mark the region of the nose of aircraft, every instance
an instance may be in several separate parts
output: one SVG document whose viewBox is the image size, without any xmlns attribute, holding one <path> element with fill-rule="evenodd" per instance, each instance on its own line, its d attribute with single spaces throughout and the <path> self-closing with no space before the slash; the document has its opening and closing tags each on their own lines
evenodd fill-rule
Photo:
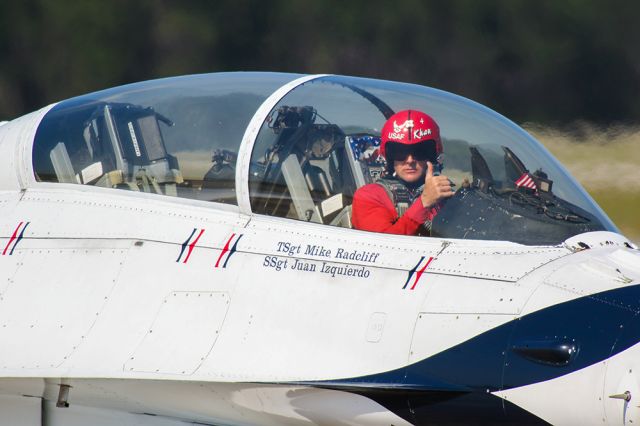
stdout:
<svg viewBox="0 0 640 426">
<path fill-rule="evenodd" d="M 505 359 L 503 389 L 498 394 L 553 424 L 632 424 L 640 421 L 640 251 L 623 248 L 608 248 L 578 253 L 542 268 L 534 276 L 542 282 L 529 300 L 514 328 Z"/>
<path fill-rule="evenodd" d="M 640 319 L 636 310 L 636 314 L 625 323 L 621 325 L 621 332 L 612 349 L 613 355 L 606 363 L 606 370 L 603 396 L 605 415 L 608 424 L 636 424 L 640 422 L 640 344 L 637 343 L 631 347 L 616 354 L 617 346 L 624 347 L 627 343 L 640 340 Z"/>
</svg>

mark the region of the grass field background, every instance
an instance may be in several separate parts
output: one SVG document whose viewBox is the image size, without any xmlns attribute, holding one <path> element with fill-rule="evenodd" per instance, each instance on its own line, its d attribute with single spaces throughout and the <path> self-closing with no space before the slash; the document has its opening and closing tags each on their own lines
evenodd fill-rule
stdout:
<svg viewBox="0 0 640 426">
<path fill-rule="evenodd" d="M 571 132 L 529 124 L 525 124 L 524 128 L 548 148 L 579 181 L 619 228 L 623 234 L 635 242 L 640 244 L 640 127 L 613 127 L 605 129 L 584 124 L 576 126 Z"/>
</svg>

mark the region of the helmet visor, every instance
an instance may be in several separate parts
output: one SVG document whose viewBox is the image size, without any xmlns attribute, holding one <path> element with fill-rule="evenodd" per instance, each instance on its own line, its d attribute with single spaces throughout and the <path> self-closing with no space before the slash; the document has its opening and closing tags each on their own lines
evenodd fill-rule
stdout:
<svg viewBox="0 0 640 426">
<path fill-rule="evenodd" d="M 406 161 L 410 155 L 415 161 L 430 161 L 434 164 L 436 162 L 438 154 L 437 154 L 435 141 L 427 141 L 415 144 L 388 143 L 386 149 L 388 154 L 388 158 L 392 161 Z"/>
</svg>

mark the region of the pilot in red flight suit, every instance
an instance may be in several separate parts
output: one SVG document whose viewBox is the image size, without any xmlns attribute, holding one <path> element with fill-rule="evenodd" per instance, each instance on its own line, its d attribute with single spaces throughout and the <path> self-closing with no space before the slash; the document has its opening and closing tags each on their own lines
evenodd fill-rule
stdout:
<svg viewBox="0 0 640 426">
<path fill-rule="evenodd" d="M 405 235 L 428 235 L 431 223 L 440 207 L 442 200 L 454 195 L 451 182 L 446 176 L 434 175 L 434 168 L 440 166 L 440 156 L 443 151 L 438 124 L 428 114 L 415 110 L 405 110 L 392 115 L 384 125 L 381 132 L 380 154 L 386 158 L 387 166 L 387 177 L 359 188 L 354 195 L 352 209 L 352 223 L 355 229 Z"/>
</svg>

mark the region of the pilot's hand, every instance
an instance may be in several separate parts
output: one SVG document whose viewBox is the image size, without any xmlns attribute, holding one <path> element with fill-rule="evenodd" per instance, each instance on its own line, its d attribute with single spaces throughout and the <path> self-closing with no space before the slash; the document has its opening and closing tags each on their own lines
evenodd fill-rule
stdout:
<svg viewBox="0 0 640 426">
<path fill-rule="evenodd" d="M 426 208 L 432 207 L 443 199 L 448 198 L 454 195 L 451 181 L 444 175 L 433 176 L 433 166 L 431 162 L 427 162 L 427 172 L 425 178 L 425 183 L 421 197 L 422 204 Z"/>
</svg>

